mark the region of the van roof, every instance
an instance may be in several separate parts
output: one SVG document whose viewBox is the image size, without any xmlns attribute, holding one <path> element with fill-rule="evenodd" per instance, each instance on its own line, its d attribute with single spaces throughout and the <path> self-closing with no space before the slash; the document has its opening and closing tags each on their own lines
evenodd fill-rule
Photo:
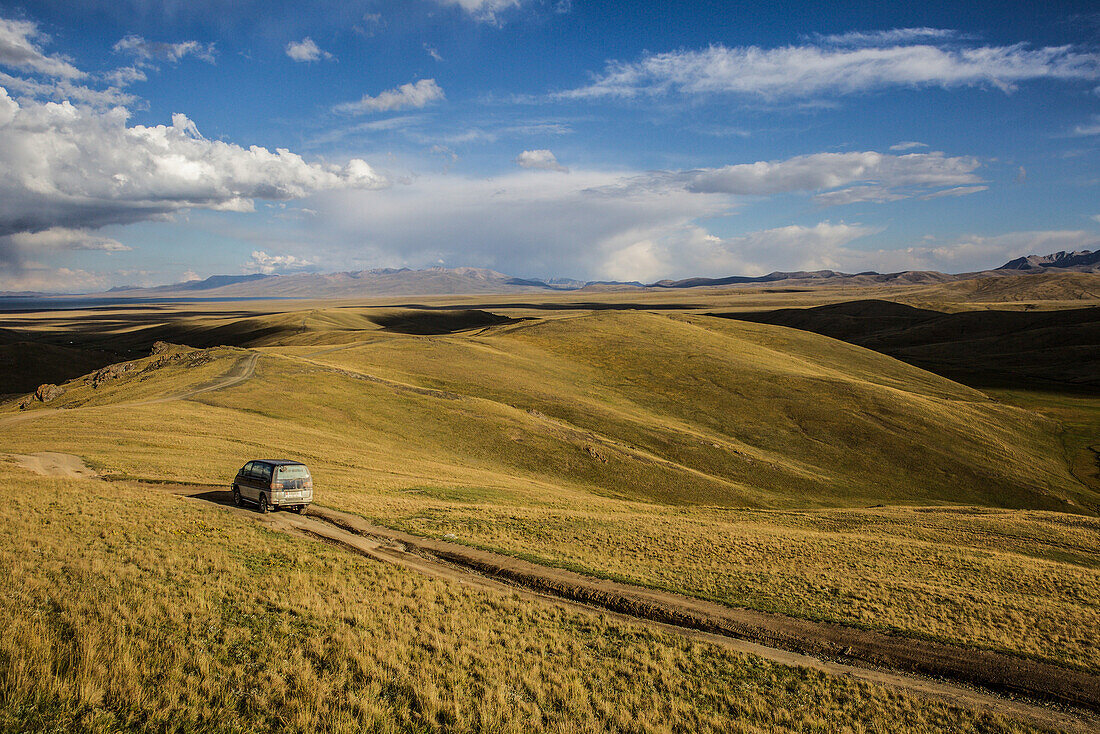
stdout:
<svg viewBox="0 0 1100 734">
<path fill-rule="evenodd" d="M 282 459 L 265 459 L 263 460 L 254 460 L 254 463 L 263 463 L 277 466 L 288 465 L 305 465 L 298 461 Z"/>
</svg>

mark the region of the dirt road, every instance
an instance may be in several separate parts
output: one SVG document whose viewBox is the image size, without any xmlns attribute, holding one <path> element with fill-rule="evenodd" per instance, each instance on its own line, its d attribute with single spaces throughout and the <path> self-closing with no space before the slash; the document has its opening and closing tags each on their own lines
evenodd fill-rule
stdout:
<svg viewBox="0 0 1100 734">
<path fill-rule="evenodd" d="M 664 592 L 589 577 L 459 545 L 373 526 L 357 516 L 313 505 L 304 517 L 284 511 L 262 515 L 250 507 L 233 508 L 229 491 L 161 485 L 188 500 L 215 502 L 229 511 L 246 514 L 274 530 L 321 539 L 374 559 L 455 581 L 474 588 L 513 593 L 589 612 L 596 612 L 760 656 L 784 665 L 803 666 L 835 675 L 844 675 L 970 709 L 985 710 L 1069 732 L 1100 731 L 1100 677 L 999 653 L 969 649 L 724 606 Z M 1011 697 L 1016 694 L 1069 705 L 1069 709 Z"/>
<path fill-rule="evenodd" d="M 50 452 L 40 452 L 29 455 L 8 455 L 14 460 L 16 464 L 22 468 L 44 476 L 54 476 L 72 478 L 96 478 L 95 472 L 86 465 L 80 457 L 69 454 Z"/>
</svg>

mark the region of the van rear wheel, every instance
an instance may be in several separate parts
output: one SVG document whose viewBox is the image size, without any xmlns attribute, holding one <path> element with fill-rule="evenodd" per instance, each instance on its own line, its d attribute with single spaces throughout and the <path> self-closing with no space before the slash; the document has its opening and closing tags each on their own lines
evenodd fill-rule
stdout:
<svg viewBox="0 0 1100 734">
<path fill-rule="evenodd" d="M 271 509 L 266 496 L 267 495 L 261 494 L 259 498 L 259 511 L 264 514 L 268 513 Z"/>
</svg>

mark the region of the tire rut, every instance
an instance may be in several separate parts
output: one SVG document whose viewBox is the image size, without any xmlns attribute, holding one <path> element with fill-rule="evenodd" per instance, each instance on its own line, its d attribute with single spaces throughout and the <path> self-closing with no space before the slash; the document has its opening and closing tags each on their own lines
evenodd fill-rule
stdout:
<svg viewBox="0 0 1100 734">
<path fill-rule="evenodd" d="M 469 587 L 524 596 L 645 625 L 745 653 L 758 655 L 780 664 L 806 667 L 830 674 L 851 677 L 966 708 L 989 711 L 1063 731 L 1084 732 L 1100 731 L 1100 676 L 1001 653 L 967 648 L 737 608 L 542 566 L 500 554 L 375 526 L 357 516 L 313 505 L 305 516 L 282 512 L 260 515 L 247 508 L 232 508 L 228 490 L 196 492 L 194 487 L 159 485 L 183 497 L 214 502 L 256 518 L 269 528 L 320 540 L 376 560 L 458 582 Z"/>
</svg>

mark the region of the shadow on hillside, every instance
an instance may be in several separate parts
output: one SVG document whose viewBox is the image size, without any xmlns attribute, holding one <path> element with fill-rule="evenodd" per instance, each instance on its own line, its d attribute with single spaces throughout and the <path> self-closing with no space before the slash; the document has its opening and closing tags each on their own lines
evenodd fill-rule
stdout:
<svg viewBox="0 0 1100 734">
<path fill-rule="evenodd" d="M 1001 311 L 989 310 L 947 313 L 878 300 L 862 300 L 808 308 L 753 312 L 710 313 L 711 316 L 790 327 L 838 339 L 888 355 L 975 388 L 1027 388 L 1100 395 L 1100 308 L 1047 311 Z"/>
<path fill-rule="evenodd" d="M 420 335 L 440 335 L 503 324 L 516 323 L 527 319 L 509 317 L 475 309 L 451 310 L 422 310 L 397 311 L 389 314 L 369 315 L 367 318 L 387 331 L 405 334 Z"/>
<path fill-rule="evenodd" d="M 635 310 L 650 311 L 673 310 L 693 310 L 707 308 L 705 305 L 689 303 L 665 303 L 659 304 L 580 302 L 565 303 L 561 302 L 538 303 L 520 302 L 497 302 L 495 303 L 465 304 L 466 308 L 473 310 L 503 309 L 510 310 L 536 310 L 559 311 L 584 310 L 600 311 L 609 310 Z M 456 309 L 453 305 L 393 304 L 388 306 L 372 306 L 372 308 L 401 308 L 428 311 L 443 311 Z M 340 308 L 364 308 L 361 306 L 343 306 Z"/>
</svg>

